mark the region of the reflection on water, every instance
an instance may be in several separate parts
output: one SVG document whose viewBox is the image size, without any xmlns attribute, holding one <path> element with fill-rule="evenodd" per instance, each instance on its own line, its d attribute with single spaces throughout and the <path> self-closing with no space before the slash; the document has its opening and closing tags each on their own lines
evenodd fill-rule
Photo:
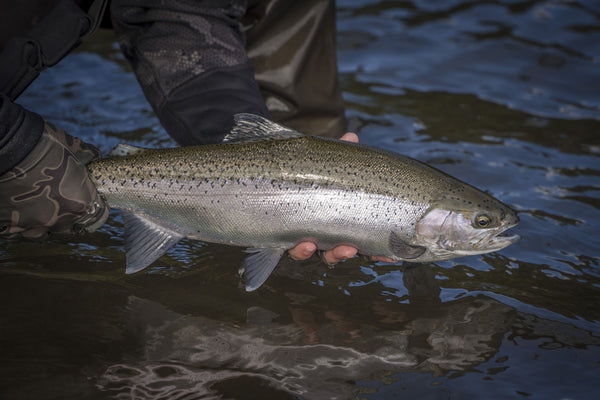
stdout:
<svg viewBox="0 0 600 400">
<path fill-rule="evenodd" d="M 289 310 L 292 321 L 286 324 L 278 323 L 278 314 L 260 307 L 248 308 L 246 325 L 228 324 L 200 317 L 181 316 L 156 303 L 131 296 L 128 303 L 128 320 L 142 335 L 145 359 L 131 363 L 119 363 L 109 366 L 98 383 L 101 389 L 122 395 L 136 393 L 143 397 L 150 393 L 157 397 L 209 394 L 211 389 L 223 382 L 232 383 L 252 377 L 255 383 L 265 381 L 264 386 L 316 399 L 350 398 L 357 389 L 348 382 L 360 377 L 385 377 L 394 371 L 407 370 L 428 371 L 463 370 L 480 363 L 495 354 L 508 325 L 515 316 L 514 310 L 488 298 L 468 298 L 441 305 L 437 315 L 411 319 L 408 308 L 380 301 L 370 305 L 384 327 L 374 330 L 363 321 L 344 314 L 346 310 L 328 310 L 320 315 L 300 304 Z"/>
<path fill-rule="evenodd" d="M 353 259 L 330 270 L 315 259 L 304 263 L 285 260 L 258 292 L 245 293 L 236 272 L 245 255 L 241 249 L 185 240 L 143 273 L 125 276 L 121 217 L 115 212 L 99 233 L 73 238 L 56 238 L 46 243 L 2 242 L 0 248 L 0 346 L 0 398 L 98 399 L 111 398 L 209 399 L 287 399 L 488 398 L 587 399 L 597 393 L 600 353 L 600 280 L 598 224 L 600 220 L 600 68 L 600 10 L 594 2 L 514 1 L 479 2 L 449 1 L 378 2 L 338 1 L 339 57 L 342 82 L 352 128 L 360 131 L 362 142 L 416 157 L 489 192 L 519 210 L 522 241 L 498 253 L 424 265 L 387 266 Z M 53 122 L 107 151 L 120 141 L 157 148 L 174 145 L 157 122 L 114 43 L 112 32 L 101 32 L 96 39 L 46 73 L 25 94 L 21 102 Z"/>
</svg>

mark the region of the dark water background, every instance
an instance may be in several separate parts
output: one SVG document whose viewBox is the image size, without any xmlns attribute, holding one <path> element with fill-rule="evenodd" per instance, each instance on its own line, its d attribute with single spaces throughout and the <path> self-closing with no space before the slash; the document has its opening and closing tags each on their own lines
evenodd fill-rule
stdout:
<svg viewBox="0 0 600 400">
<path fill-rule="evenodd" d="M 338 1 L 339 64 L 348 115 L 362 142 L 416 157 L 493 194 L 519 211 L 522 241 L 498 253 L 418 266 L 386 266 L 353 259 L 329 271 L 315 259 L 304 262 L 284 261 L 262 289 L 248 295 L 241 287 L 236 271 L 244 256 L 242 249 L 185 240 L 142 274 L 124 275 L 123 229 L 117 212 L 97 234 L 40 243 L 0 243 L 0 399 L 102 399 L 106 398 L 223 399 L 588 399 L 599 398 L 600 386 L 600 4 L 596 1 Z M 100 32 L 93 40 L 42 76 L 23 96 L 20 102 L 67 131 L 107 150 L 120 142 L 156 147 L 174 145 L 158 124 L 109 32 Z"/>
</svg>

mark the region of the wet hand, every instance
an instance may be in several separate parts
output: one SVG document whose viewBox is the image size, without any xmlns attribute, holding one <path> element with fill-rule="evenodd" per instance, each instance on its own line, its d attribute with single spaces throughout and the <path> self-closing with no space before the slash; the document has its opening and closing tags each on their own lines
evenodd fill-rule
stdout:
<svg viewBox="0 0 600 400">
<path fill-rule="evenodd" d="M 352 257 L 356 256 L 358 250 L 354 247 L 345 245 L 341 245 L 326 251 L 323 255 L 324 260 L 329 264 L 335 264 Z M 314 254 L 317 249 L 316 245 L 311 242 L 303 242 L 288 251 L 291 258 L 295 260 L 304 260 L 309 258 Z M 359 139 L 357 134 L 350 132 L 348 132 L 339 139 L 355 143 L 359 143 Z M 374 261 L 389 262 L 393 262 L 395 261 L 386 257 L 377 256 L 370 258 Z"/>
</svg>

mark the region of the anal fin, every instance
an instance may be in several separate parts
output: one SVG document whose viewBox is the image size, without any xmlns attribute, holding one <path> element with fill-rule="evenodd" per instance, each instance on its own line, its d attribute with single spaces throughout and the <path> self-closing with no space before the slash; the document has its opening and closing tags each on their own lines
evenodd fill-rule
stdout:
<svg viewBox="0 0 600 400">
<path fill-rule="evenodd" d="M 426 250 L 426 248 L 422 246 L 414 246 L 408 243 L 401 238 L 395 232 L 391 232 L 389 238 L 389 245 L 392 252 L 396 256 L 406 260 L 409 260 L 417 258 L 423 254 Z"/>
<path fill-rule="evenodd" d="M 285 251 L 285 249 L 279 248 L 251 248 L 246 251 L 252 253 L 243 262 L 239 271 L 241 276 L 245 279 L 246 291 L 253 291 L 260 287 L 267 279 L 276 267 Z"/>
<path fill-rule="evenodd" d="M 126 210 L 122 210 L 122 214 L 126 231 L 125 243 L 126 257 L 126 273 L 131 274 L 142 270 L 150 265 L 183 238 L 183 235 L 157 224 L 149 219 Z"/>
</svg>

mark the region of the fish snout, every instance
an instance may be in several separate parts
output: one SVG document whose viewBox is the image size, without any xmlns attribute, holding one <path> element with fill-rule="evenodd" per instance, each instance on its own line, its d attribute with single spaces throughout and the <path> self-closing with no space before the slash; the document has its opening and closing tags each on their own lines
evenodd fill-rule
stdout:
<svg viewBox="0 0 600 400">
<path fill-rule="evenodd" d="M 500 208 L 499 219 L 498 217 L 499 226 L 504 227 L 504 229 L 508 229 L 518 224 L 520 220 L 516 212 L 507 205 L 502 204 Z"/>
</svg>

